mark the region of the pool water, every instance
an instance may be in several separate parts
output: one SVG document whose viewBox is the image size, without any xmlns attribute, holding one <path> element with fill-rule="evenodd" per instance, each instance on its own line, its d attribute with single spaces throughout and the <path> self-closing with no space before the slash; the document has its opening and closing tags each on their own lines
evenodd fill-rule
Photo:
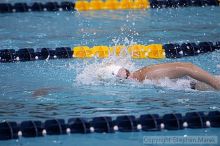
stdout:
<svg viewBox="0 0 220 146">
<path fill-rule="evenodd" d="M 180 80 L 176 83 L 169 81 L 165 81 L 159 86 L 129 82 L 125 81 L 120 82 L 116 80 L 97 80 L 91 73 L 96 74 L 96 70 L 92 68 L 115 60 L 124 61 L 123 59 L 113 58 L 102 60 L 95 58 L 86 60 L 76 59 L 70 59 L 29 62 L 7 63 L 0 64 L 0 79 L 1 83 L 0 90 L 0 120 L 18 121 L 17 122 L 28 120 L 43 120 L 54 118 L 88 117 L 105 116 L 132 115 L 139 116 L 140 114 L 155 113 L 162 115 L 166 113 L 178 112 L 183 114 L 190 111 L 208 111 L 220 109 L 220 92 L 212 91 L 198 91 L 192 90 L 185 86 L 185 81 Z M 187 42 L 212 41 L 220 41 L 220 8 L 216 7 L 205 7 L 203 8 L 192 7 L 188 8 L 168 9 L 157 9 L 134 11 L 104 11 L 78 12 L 30 13 L 0 14 L 0 45 L 1 49 L 16 49 L 27 47 L 39 48 L 48 47 L 54 48 L 64 46 L 70 46 L 86 45 L 90 46 L 99 45 L 105 45 L 110 46 L 118 44 L 128 45 L 133 43 L 144 44 L 160 43 L 164 44 L 170 42 L 180 43 Z M 124 133 L 108 134 L 71 135 L 69 136 L 48 136 L 47 138 L 25 139 L 0 142 L 0 145 L 74 145 L 93 145 L 97 144 L 104 145 L 143 145 L 143 136 L 152 135 L 215 135 L 220 136 L 218 129 L 213 128 L 209 129 L 191 130 L 153 132 Z M 193 57 L 177 59 L 149 60 L 132 60 L 127 56 L 126 61 L 130 64 L 132 69 L 137 69 L 144 66 L 161 63 L 178 61 L 183 62 L 191 62 L 216 75 L 220 74 L 219 56 L 220 52 L 216 51 L 214 52 Z M 35 91 L 43 88 L 51 88 L 48 92 L 41 96 L 34 96 Z M 90 68 L 92 70 L 84 72 Z"/>
</svg>

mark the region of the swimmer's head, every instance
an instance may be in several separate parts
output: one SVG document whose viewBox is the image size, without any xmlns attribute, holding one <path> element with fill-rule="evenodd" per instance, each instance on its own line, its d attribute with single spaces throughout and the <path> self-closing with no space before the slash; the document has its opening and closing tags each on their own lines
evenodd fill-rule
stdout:
<svg viewBox="0 0 220 146">
<path fill-rule="evenodd" d="M 127 79 L 129 77 L 130 73 L 130 71 L 125 68 L 120 68 L 118 71 L 117 75 L 116 76 L 120 78 Z"/>
<path fill-rule="evenodd" d="M 122 79 L 127 79 L 130 74 L 129 70 L 126 70 L 128 69 L 121 67 L 123 66 L 119 66 L 117 65 L 112 64 L 108 66 L 106 68 L 105 66 L 103 70 L 102 68 L 102 74 L 105 74 L 106 75 L 111 72 L 112 75 Z"/>
</svg>

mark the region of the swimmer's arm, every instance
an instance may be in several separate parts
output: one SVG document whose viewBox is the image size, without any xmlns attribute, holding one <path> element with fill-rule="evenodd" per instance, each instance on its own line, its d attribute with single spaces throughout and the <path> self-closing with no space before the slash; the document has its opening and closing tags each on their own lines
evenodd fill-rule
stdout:
<svg viewBox="0 0 220 146">
<path fill-rule="evenodd" d="M 175 67 L 183 63 L 176 62 L 178 63 L 170 63 L 158 64 L 144 67 L 132 73 L 132 78 L 141 82 L 146 79 L 153 80 L 158 80 L 166 77 L 172 79 L 178 78 L 179 77 L 184 75 L 180 75 L 180 72 L 175 72 Z"/>
<path fill-rule="evenodd" d="M 209 85 L 204 83 L 205 82 L 195 81 L 194 80 L 195 84 L 195 88 L 196 90 L 205 91 L 214 91 L 215 89 Z M 215 76 L 215 77 L 220 83 L 220 76 Z"/>
<path fill-rule="evenodd" d="M 147 77 L 150 72 L 151 72 L 149 68 L 150 67 L 146 67 L 142 68 L 132 73 L 130 73 L 132 74 L 128 77 L 131 78 L 140 82 L 144 81 Z"/>
<path fill-rule="evenodd" d="M 146 79 L 155 80 L 156 80 L 167 77 L 167 78 L 174 79 L 180 78 L 186 76 L 188 76 L 199 81 L 207 84 L 211 86 L 217 90 L 220 90 L 220 80 L 216 80 L 218 79 L 216 78 L 197 66 L 192 64 L 193 63 L 185 63 L 178 62 L 174 63 L 170 63 L 154 65 L 149 67 L 145 67 L 133 73 L 132 74 L 133 78 L 139 81 L 142 81 Z"/>
</svg>

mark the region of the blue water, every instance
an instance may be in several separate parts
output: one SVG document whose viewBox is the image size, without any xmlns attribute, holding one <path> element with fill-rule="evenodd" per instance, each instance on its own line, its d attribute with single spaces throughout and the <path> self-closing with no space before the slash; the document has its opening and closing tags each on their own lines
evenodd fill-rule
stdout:
<svg viewBox="0 0 220 146">
<path fill-rule="evenodd" d="M 91 64 L 102 62 L 104 60 L 91 59 L 87 60 L 73 59 L 67 60 L 59 60 L 13 63 L 0 64 L 0 79 L 1 83 L 0 90 L 0 120 L 20 121 L 29 120 L 44 120 L 53 118 L 90 117 L 105 115 L 114 117 L 118 115 L 133 114 L 137 116 L 141 114 L 150 113 L 157 113 L 161 115 L 174 112 L 185 113 L 191 111 L 208 111 L 220 109 L 220 93 L 215 91 L 206 92 L 189 90 L 183 87 L 175 88 L 155 86 L 144 84 L 133 84 L 105 82 L 91 83 L 90 85 L 77 83 L 76 77 L 87 67 Z M 17 49 L 25 47 L 31 47 L 36 48 L 85 45 L 91 46 L 100 45 L 128 44 L 128 42 L 134 42 L 142 44 L 177 42 L 178 43 L 184 42 L 213 41 L 220 41 L 220 8 L 216 7 L 205 7 L 203 8 L 189 8 L 149 10 L 145 11 L 114 11 L 81 12 L 30 13 L 0 14 L 0 45 L 1 49 Z M 156 135 L 215 135 L 220 136 L 218 129 L 210 128 L 212 129 L 155 132 L 149 133 L 145 132 L 131 133 L 103 134 L 76 135 L 64 136 L 51 136 L 46 138 L 26 139 L 15 141 L 0 142 L 0 145 L 72 145 L 93 145 L 97 144 L 104 145 L 143 145 L 143 136 Z M 214 52 L 194 57 L 190 57 L 179 59 L 147 60 L 130 60 L 136 69 L 143 66 L 160 63 L 180 61 L 183 62 L 191 62 L 199 66 L 213 74 L 220 74 L 219 59 L 220 52 L 216 51 Z M 39 88 L 54 88 L 46 95 L 39 97 L 33 97 L 33 92 Z"/>
</svg>

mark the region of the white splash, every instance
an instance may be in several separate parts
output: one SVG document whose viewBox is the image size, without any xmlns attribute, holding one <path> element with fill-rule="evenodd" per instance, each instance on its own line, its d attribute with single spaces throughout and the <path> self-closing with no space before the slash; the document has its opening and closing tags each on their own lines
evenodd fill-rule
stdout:
<svg viewBox="0 0 220 146">
<path fill-rule="evenodd" d="M 192 80 L 191 80 L 187 78 L 174 79 L 164 78 L 166 79 L 162 79 L 155 81 L 150 80 L 146 80 L 142 83 L 147 84 L 151 84 L 151 85 L 163 87 L 175 90 L 191 90 L 191 88 L 190 84 Z"/>
<path fill-rule="evenodd" d="M 76 82 L 82 84 L 89 85 L 93 85 L 106 83 L 111 82 L 111 83 L 116 82 L 117 78 L 116 75 L 119 69 L 123 67 L 128 69 L 129 70 L 134 70 L 134 63 L 131 62 L 131 61 L 124 58 L 117 57 L 117 60 L 115 56 L 112 56 L 112 57 L 105 59 L 104 59 L 100 62 L 95 62 L 91 64 L 86 65 L 82 71 L 83 72 L 78 73 L 76 77 Z"/>
<path fill-rule="evenodd" d="M 76 78 L 76 82 L 81 84 L 90 85 L 102 84 L 112 83 L 116 83 L 117 81 L 116 75 L 119 69 L 123 67 L 131 71 L 135 70 L 135 65 L 132 61 L 130 56 L 127 51 L 127 48 L 123 48 L 121 51 L 121 55 L 117 56 L 114 54 L 110 55 L 108 58 L 100 60 L 100 61 L 96 59 L 95 60 L 93 63 L 87 63 L 80 72 L 77 73 Z M 128 46 L 134 44 L 133 40 L 130 41 L 127 37 L 123 41 L 125 46 Z M 120 40 L 119 38 L 113 38 L 112 40 L 115 45 L 118 45 Z"/>
</svg>

